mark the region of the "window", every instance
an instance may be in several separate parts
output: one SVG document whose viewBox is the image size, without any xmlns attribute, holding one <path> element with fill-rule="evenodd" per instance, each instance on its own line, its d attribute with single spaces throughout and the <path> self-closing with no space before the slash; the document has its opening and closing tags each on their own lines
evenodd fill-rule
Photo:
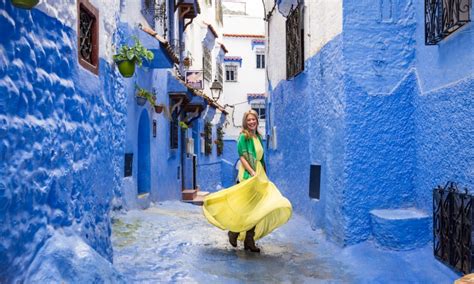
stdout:
<svg viewBox="0 0 474 284">
<path fill-rule="evenodd" d="M 287 76 L 287 80 L 297 75 L 304 70 L 304 26 L 302 5 L 298 3 L 298 6 L 294 9 L 292 9 L 287 18 L 286 23 L 286 46 Z"/>
<path fill-rule="evenodd" d="M 173 149 L 177 149 L 178 147 L 178 139 L 179 125 L 179 121 L 178 108 L 176 108 L 171 115 L 170 128 L 170 148 Z M 178 102 L 174 99 L 170 100 L 170 105 L 174 105 Z"/>
<path fill-rule="evenodd" d="M 256 56 L 256 65 L 257 69 L 264 69 L 265 67 L 265 55 L 261 53 L 257 53 Z"/>
<path fill-rule="evenodd" d="M 83 0 L 78 0 L 78 30 L 77 28 L 78 35 L 78 59 L 81 66 L 95 74 L 98 74 L 99 64 L 99 44 L 98 21 L 98 10 L 91 4 L 87 1 Z"/>
<path fill-rule="evenodd" d="M 235 65 L 226 65 L 225 68 L 226 78 L 226 82 L 237 82 L 237 66 Z"/>
<path fill-rule="evenodd" d="M 261 102 L 257 102 L 259 103 L 251 103 L 251 108 L 257 112 L 259 116 L 259 119 L 265 119 L 266 117 L 265 103 Z"/>
<path fill-rule="evenodd" d="M 210 82 L 212 77 L 212 67 L 211 50 L 205 46 L 203 44 L 203 71 L 204 79 Z"/>
<path fill-rule="evenodd" d="M 217 62 L 216 65 L 216 78 L 222 85 L 223 81 L 223 71 L 222 64 Z"/>
<path fill-rule="evenodd" d="M 438 0 L 425 0 L 425 45 L 435 45 L 448 36 L 470 21 L 470 13 L 472 5 L 470 0 L 446 0 L 442 1 Z"/>
</svg>

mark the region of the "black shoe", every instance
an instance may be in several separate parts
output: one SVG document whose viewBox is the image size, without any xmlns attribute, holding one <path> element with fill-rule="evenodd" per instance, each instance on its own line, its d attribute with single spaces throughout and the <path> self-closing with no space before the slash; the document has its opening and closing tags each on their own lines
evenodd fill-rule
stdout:
<svg viewBox="0 0 474 284">
<path fill-rule="evenodd" d="M 246 232 L 246 234 L 244 242 L 244 248 L 245 250 L 249 250 L 252 252 L 260 253 L 260 249 L 255 245 L 254 234 L 255 236 L 255 227 L 252 228 L 252 229 Z"/>
<path fill-rule="evenodd" d="M 239 233 L 229 231 L 228 234 L 229 239 L 229 243 L 234 247 L 237 247 L 237 239 L 239 235 Z"/>
</svg>

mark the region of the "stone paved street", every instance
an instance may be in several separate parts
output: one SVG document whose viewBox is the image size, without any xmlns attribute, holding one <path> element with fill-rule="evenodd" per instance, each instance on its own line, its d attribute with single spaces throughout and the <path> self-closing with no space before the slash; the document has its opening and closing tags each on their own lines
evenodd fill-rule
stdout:
<svg viewBox="0 0 474 284">
<path fill-rule="evenodd" d="M 296 214 L 288 223 L 257 243 L 263 249 L 260 255 L 244 251 L 240 243 L 238 249 L 234 249 L 228 243 L 224 232 L 208 224 L 201 214 L 201 207 L 173 201 L 158 204 L 144 211 L 133 210 L 123 215 L 115 215 L 113 228 L 114 266 L 133 283 L 164 283 L 168 282 L 187 283 L 378 283 L 451 283 L 457 276 L 433 259 L 430 247 L 402 253 L 377 249 L 371 242 L 364 243 L 342 249 L 326 241 L 321 231 L 313 231 L 307 221 Z"/>
</svg>

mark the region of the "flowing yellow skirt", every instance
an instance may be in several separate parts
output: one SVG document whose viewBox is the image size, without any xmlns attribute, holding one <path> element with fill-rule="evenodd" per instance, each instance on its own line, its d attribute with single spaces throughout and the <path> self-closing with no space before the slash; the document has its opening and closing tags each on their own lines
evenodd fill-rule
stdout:
<svg viewBox="0 0 474 284">
<path fill-rule="evenodd" d="M 268 178 L 261 163 L 257 161 L 257 168 L 256 175 L 245 180 L 231 187 L 209 195 L 204 199 L 203 208 L 204 215 L 211 224 L 221 229 L 240 233 L 238 238 L 242 241 L 245 237 L 245 232 L 255 226 L 255 240 L 263 237 L 288 221 L 292 214 L 292 207 L 290 202 L 284 197 L 281 194 L 276 187 Z"/>
</svg>

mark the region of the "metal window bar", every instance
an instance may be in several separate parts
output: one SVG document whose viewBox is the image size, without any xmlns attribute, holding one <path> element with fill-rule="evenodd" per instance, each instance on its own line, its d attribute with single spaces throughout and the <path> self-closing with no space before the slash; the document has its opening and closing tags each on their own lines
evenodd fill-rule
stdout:
<svg viewBox="0 0 474 284">
<path fill-rule="evenodd" d="M 225 66 L 226 74 L 226 81 L 231 82 L 236 82 L 237 80 L 237 66 L 233 65 L 227 65 Z"/>
<path fill-rule="evenodd" d="M 470 13 L 472 5 L 472 0 L 425 0 L 425 45 L 435 45 L 470 21 Z"/>
<path fill-rule="evenodd" d="M 290 11 L 286 21 L 286 46 L 287 76 L 287 80 L 297 75 L 304 70 L 304 31 L 303 10 L 302 6 L 299 2 L 298 5 Z"/>
<path fill-rule="evenodd" d="M 258 54 L 256 55 L 257 63 L 257 69 L 261 69 L 265 68 L 265 55 L 263 54 Z"/>
<path fill-rule="evenodd" d="M 210 82 L 212 77 L 212 67 L 211 50 L 208 48 L 204 46 L 203 47 L 203 71 L 204 79 Z"/>
<path fill-rule="evenodd" d="M 223 81 L 223 71 L 222 64 L 220 63 L 216 63 L 216 78 L 222 85 Z"/>
<path fill-rule="evenodd" d="M 178 137 L 179 129 L 179 116 L 177 108 L 171 115 L 170 128 L 170 148 L 172 149 L 176 149 L 178 148 L 178 144 L 179 136 Z M 170 102 L 173 104 L 176 102 L 173 100 Z"/>
<path fill-rule="evenodd" d="M 452 182 L 448 182 L 444 187 L 439 186 L 433 190 L 433 251 L 436 258 L 445 264 L 456 270 L 465 274 L 471 273 L 474 259 L 472 241 L 472 228 L 474 216 L 474 211 L 472 210 L 473 200 L 473 196 L 469 194 L 466 188 L 463 193 L 459 190 L 456 184 Z"/>
</svg>

